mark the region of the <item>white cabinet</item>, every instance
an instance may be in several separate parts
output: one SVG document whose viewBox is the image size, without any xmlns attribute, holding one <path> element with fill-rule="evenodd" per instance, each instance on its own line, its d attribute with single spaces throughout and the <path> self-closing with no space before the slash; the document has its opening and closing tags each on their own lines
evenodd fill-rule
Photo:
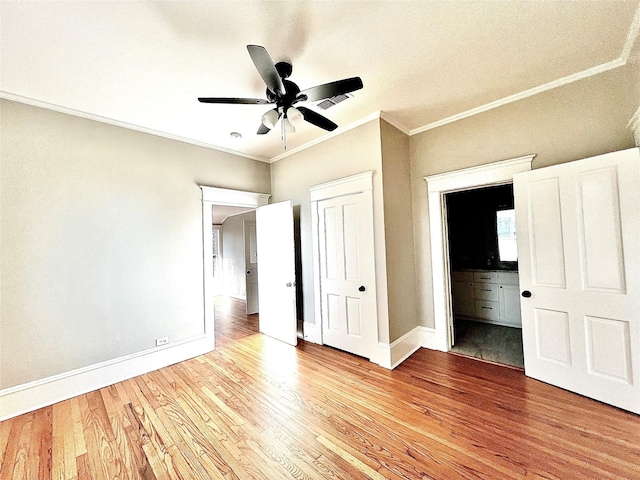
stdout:
<svg viewBox="0 0 640 480">
<path fill-rule="evenodd" d="M 516 285 L 499 285 L 499 292 L 500 319 L 506 324 L 521 327 L 520 296 L 519 287 Z"/>
<path fill-rule="evenodd" d="M 471 317 L 475 315 L 474 283 L 466 281 L 454 281 L 452 284 L 452 295 L 454 299 L 454 308 L 456 315 L 465 316 L 469 316 Z"/>
<path fill-rule="evenodd" d="M 461 317 L 508 326 L 521 327 L 520 308 L 520 298 L 517 272 L 489 271 L 477 271 L 462 271 L 452 272 L 452 294 L 454 315 Z"/>
</svg>

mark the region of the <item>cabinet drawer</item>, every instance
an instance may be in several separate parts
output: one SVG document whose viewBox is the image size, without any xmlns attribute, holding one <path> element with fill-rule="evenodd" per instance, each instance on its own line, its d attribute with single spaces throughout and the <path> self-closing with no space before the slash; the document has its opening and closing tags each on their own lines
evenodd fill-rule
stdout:
<svg viewBox="0 0 640 480">
<path fill-rule="evenodd" d="M 475 284 L 474 298 L 477 300 L 484 300 L 496 302 L 498 301 L 498 289 L 496 284 L 484 283 Z"/>
<path fill-rule="evenodd" d="M 481 283 L 497 283 L 497 272 L 494 272 L 488 271 L 486 272 L 474 272 L 474 282 Z"/>
<path fill-rule="evenodd" d="M 474 278 L 474 273 L 472 272 L 464 271 L 452 271 L 451 276 L 453 281 L 464 282 L 473 282 Z"/>
<path fill-rule="evenodd" d="M 475 311 L 476 317 L 487 320 L 496 321 L 500 320 L 499 307 L 498 302 L 479 300 L 475 300 Z"/>
<path fill-rule="evenodd" d="M 518 276 L 518 272 L 498 272 L 497 277 L 497 283 L 505 285 L 518 285 L 519 283 Z"/>
</svg>

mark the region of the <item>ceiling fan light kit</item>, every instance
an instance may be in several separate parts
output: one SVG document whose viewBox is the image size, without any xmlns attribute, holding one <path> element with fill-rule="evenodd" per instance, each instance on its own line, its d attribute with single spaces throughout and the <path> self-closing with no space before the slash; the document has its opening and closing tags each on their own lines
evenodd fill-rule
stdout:
<svg viewBox="0 0 640 480">
<path fill-rule="evenodd" d="M 279 116 L 278 112 L 274 109 L 270 110 L 263 115 L 262 120 L 262 124 L 268 128 L 269 130 L 273 128 L 277 122 L 279 118 Z"/>
<path fill-rule="evenodd" d="M 279 62 L 275 64 L 264 47 L 256 45 L 248 45 L 247 49 L 255 66 L 266 85 L 266 99 L 213 97 L 199 97 L 198 100 L 203 103 L 234 104 L 275 104 L 276 108 L 270 110 L 263 114 L 257 134 L 262 135 L 268 133 L 282 117 L 281 128 L 282 139 L 286 150 L 286 133 L 295 132 L 295 125 L 303 120 L 327 131 L 332 131 L 337 128 L 337 124 L 320 114 L 304 106 L 293 107 L 300 102 L 313 102 L 326 100 L 346 95 L 364 87 L 360 77 L 353 77 L 316 86 L 301 91 L 295 83 L 286 79 L 292 74 L 292 65 L 286 62 Z"/>
</svg>

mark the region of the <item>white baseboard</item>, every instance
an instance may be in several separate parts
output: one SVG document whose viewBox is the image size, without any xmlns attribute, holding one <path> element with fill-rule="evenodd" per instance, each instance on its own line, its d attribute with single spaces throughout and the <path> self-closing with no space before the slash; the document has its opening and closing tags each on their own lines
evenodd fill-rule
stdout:
<svg viewBox="0 0 640 480">
<path fill-rule="evenodd" d="M 420 345 L 424 348 L 435 350 L 446 351 L 446 347 L 439 344 L 435 329 L 421 326 L 417 328 L 421 329 L 420 330 Z"/>
<path fill-rule="evenodd" d="M 417 326 L 391 344 L 378 343 L 378 360 L 376 363 L 385 368 L 394 369 L 421 347 L 436 350 L 446 351 L 447 349 L 438 344 L 437 337 L 435 329 L 421 326 Z"/>
<path fill-rule="evenodd" d="M 303 339 L 312 343 L 322 344 L 322 333 L 320 328 L 316 324 L 308 322 L 303 322 Z"/>
<path fill-rule="evenodd" d="M 210 352 L 214 349 L 214 338 L 212 334 L 208 335 L 203 334 L 189 339 L 144 351 L 35 381 L 9 388 L 0 391 L 0 421 L 50 405 L 154 370 Z"/>
<path fill-rule="evenodd" d="M 385 368 L 393 369 L 403 362 L 421 346 L 420 327 L 418 326 L 390 344 L 379 343 L 379 359 L 378 363 Z"/>
<path fill-rule="evenodd" d="M 238 295 L 240 294 L 234 294 L 226 293 L 222 295 L 224 296 L 239 300 L 247 302 L 246 301 L 246 296 Z"/>
</svg>

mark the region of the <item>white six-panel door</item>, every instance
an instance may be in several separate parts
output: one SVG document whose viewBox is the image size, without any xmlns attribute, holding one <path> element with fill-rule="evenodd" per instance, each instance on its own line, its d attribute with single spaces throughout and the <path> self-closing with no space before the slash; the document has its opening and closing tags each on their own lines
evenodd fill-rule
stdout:
<svg viewBox="0 0 640 480">
<path fill-rule="evenodd" d="M 321 304 L 322 320 L 322 343 L 371 359 L 377 341 L 374 281 L 375 283 L 373 240 L 373 221 L 369 196 L 359 193 L 318 201 L 318 224 Z"/>
<path fill-rule="evenodd" d="M 532 377 L 636 413 L 640 413 L 640 160 L 638 148 L 518 174 L 514 178 L 514 192 L 517 216 L 520 289 L 526 295 L 521 298 L 525 368 L 525 373 Z"/>
</svg>

